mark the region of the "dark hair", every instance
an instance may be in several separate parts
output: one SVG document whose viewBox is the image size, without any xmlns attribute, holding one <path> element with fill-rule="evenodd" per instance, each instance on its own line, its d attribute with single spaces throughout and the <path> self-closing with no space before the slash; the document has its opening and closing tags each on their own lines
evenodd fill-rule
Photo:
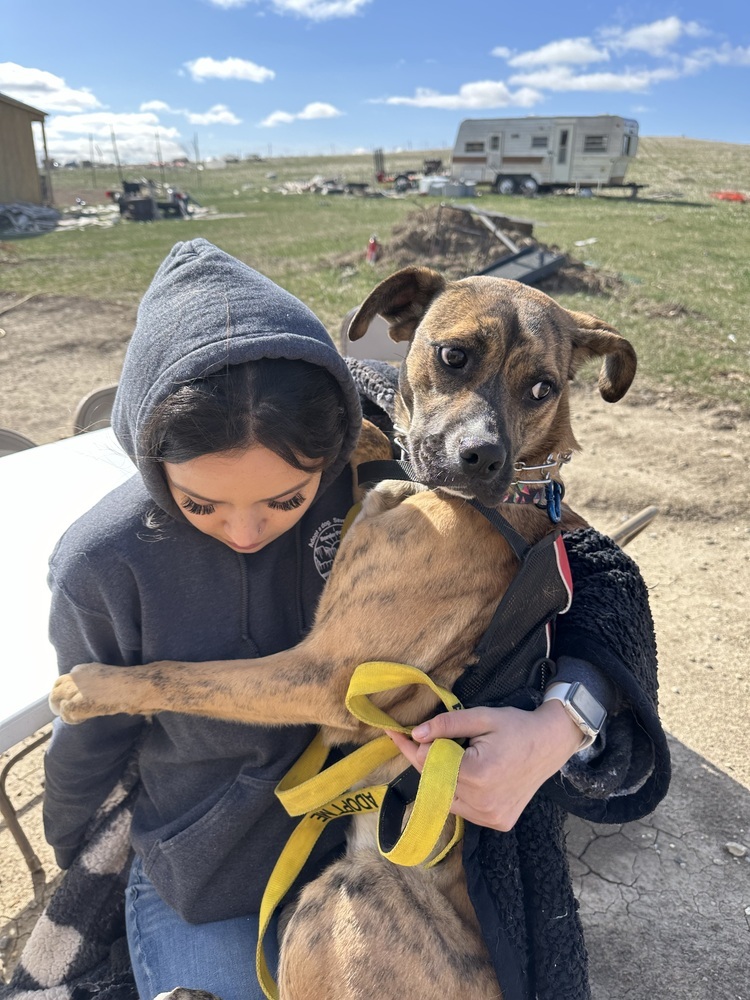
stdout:
<svg viewBox="0 0 750 1000">
<path fill-rule="evenodd" d="M 160 462 L 181 463 L 206 454 L 245 449 L 256 445 L 267 448 L 295 468 L 309 471 L 329 468 L 339 455 L 347 431 L 348 419 L 343 393 L 335 378 L 326 370 L 307 361 L 282 359 L 262 359 L 233 366 L 180 386 L 155 407 L 141 438 L 144 457 Z"/>
</svg>

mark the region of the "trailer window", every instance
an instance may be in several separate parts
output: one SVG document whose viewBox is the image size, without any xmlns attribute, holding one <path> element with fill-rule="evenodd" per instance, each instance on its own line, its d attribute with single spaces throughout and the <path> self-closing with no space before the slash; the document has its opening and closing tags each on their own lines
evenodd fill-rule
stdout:
<svg viewBox="0 0 750 1000">
<path fill-rule="evenodd" d="M 560 131 L 559 136 L 559 141 L 557 159 L 558 164 L 565 164 L 567 161 L 567 152 L 569 131 L 565 129 Z"/>
<path fill-rule="evenodd" d="M 532 136 L 531 140 L 531 144 L 532 148 L 548 148 L 548 136 L 543 135 L 541 136 Z"/>
<path fill-rule="evenodd" d="M 470 153 L 481 153 L 485 151 L 485 147 L 484 142 L 473 142 L 465 142 L 465 152 Z"/>
<path fill-rule="evenodd" d="M 607 153 L 608 136 L 604 135 L 586 135 L 584 138 L 584 153 Z"/>
<path fill-rule="evenodd" d="M 632 136 L 628 135 L 623 135 L 623 142 L 622 155 L 626 157 L 631 155 L 632 140 Z"/>
<path fill-rule="evenodd" d="M 489 147 L 491 151 L 498 151 L 500 147 L 500 135 L 492 135 L 490 138 L 490 147 Z"/>
</svg>

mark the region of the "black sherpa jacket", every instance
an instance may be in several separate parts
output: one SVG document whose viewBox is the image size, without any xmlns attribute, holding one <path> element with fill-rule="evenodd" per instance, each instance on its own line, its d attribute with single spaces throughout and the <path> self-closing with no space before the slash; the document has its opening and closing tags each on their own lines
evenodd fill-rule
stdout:
<svg viewBox="0 0 750 1000">
<path fill-rule="evenodd" d="M 563 827 L 566 811 L 599 823 L 622 823 L 636 820 L 652 811 L 667 792 L 670 776 L 669 750 L 657 713 L 656 649 L 645 584 L 634 562 L 607 537 L 590 528 L 564 534 L 574 585 L 574 598 L 569 612 L 557 620 L 555 653 L 578 656 L 599 666 L 617 685 L 623 700 L 620 712 L 608 718 L 603 735 L 590 750 L 571 759 L 560 774 L 549 780 L 533 798 L 512 830 L 504 833 L 467 824 L 463 853 L 470 895 L 478 914 L 506 1000 L 586 1000 L 590 997 L 584 939 L 568 870 Z M 518 691 L 505 702 L 532 709 L 539 697 L 536 691 Z"/>
<path fill-rule="evenodd" d="M 556 620 L 554 657 L 568 656 L 595 664 L 617 687 L 621 704 L 592 748 L 576 756 L 535 795 L 511 832 L 500 832 L 467 824 L 462 851 L 468 886 L 506 1000 L 589 1000 L 587 957 L 566 858 L 563 825 L 566 811 L 599 823 L 622 823 L 636 820 L 652 811 L 666 794 L 670 778 L 669 750 L 657 713 L 657 668 L 656 645 L 646 586 L 635 563 L 609 538 L 590 528 L 563 534 L 574 584 L 571 608 Z M 398 371 L 382 362 L 347 360 L 359 388 L 365 416 L 390 434 Z M 520 689 L 500 702 L 465 693 L 472 689 L 466 674 L 455 687 L 464 705 L 509 704 L 532 710 L 540 699 L 539 691 Z"/>
</svg>

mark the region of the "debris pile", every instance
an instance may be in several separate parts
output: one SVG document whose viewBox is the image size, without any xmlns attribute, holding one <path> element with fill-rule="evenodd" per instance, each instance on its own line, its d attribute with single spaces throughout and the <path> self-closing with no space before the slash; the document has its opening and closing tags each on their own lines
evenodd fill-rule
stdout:
<svg viewBox="0 0 750 1000">
<path fill-rule="evenodd" d="M 15 235 L 26 235 L 47 232 L 55 229 L 61 214 L 54 208 L 23 202 L 9 204 L 0 204 L 0 235 L 8 236 Z"/>
<path fill-rule="evenodd" d="M 316 193 L 326 195 L 356 195 L 370 197 L 381 197 L 382 193 L 373 188 L 370 183 L 346 181 L 338 177 L 332 177 L 326 178 L 321 175 L 316 175 L 306 181 L 286 181 L 275 190 L 282 194 L 293 194 Z"/>
<path fill-rule="evenodd" d="M 548 292 L 587 292 L 593 294 L 604 294 L 612 291 L 622 283 L 618 276 L 601 272 L 560 252 L 558 248 L 546 246 L 534 238 L 532 221 L 484 211 L 473 206 L 456 206 L 442 204 L 418 209 L 408 214 L 404 220 L 393 227 L 390 237 L 380 241 L 380 266 L 391 272 L 410 265 L 424 265 L 439 271 L 452 281 L 482 272 L 491 264 L 529 249 L 543 251 L 561 257 L 554 273 L 534 282 L 536 286 Z M 356 267 L 364 260 L 365 252 L 354 252 L 337 257 L 336 264 L 344 268 Z"/>
<path fill-rule="evenodd" d="M 122 217 L 134 221 L 153 221 L 164 217 L 177 218 L 186 218 L 191 214 L 189 194 L 175 189 L 165 184 L 158 184 L 146 177 L 138 181 L 129 182 L 123 180 L 122 184 L 123 190 L 109 190 L 104 193 L 117 206 Z"/>
<path fill-rule="evenodd" d="M 120 221 L 120 215 L 117 205 L 89 205 L 81 199 L 76 199 L 77 205 L 64 209 L 56 230 L 64 230 L 90 228 L 110 228 Z"/>
<path fill-rule="evenodd" d="M 466 210 L 444 205 L 411 212 L 403 222 L 393 227 L 391 241 L 385 246 L 383 256 L 397 268 L 420 262 L 425 263 L 453 279 L 476 273 L 491 260 L 509 252 L 474 214 Z M 505 218 L 507 236 L 520 248 L 528 244 L 532 225 Z"/>
</svg>

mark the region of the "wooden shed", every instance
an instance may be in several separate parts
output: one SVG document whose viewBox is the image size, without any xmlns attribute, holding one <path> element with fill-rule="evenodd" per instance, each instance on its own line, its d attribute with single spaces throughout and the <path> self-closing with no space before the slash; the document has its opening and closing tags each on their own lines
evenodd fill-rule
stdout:
<svg viewBox="0 0 750 1000">
<path fill-rule="evenodd" d="M 52 205 L 51 183 L 48 169 L 43 176 L 39 170 L 31 123 L 37 122 L 41 124 L 45 163 L 48 162 L 44 124 L 46 113 L 0 93 L 0 204 L 10 204 L 24 202 L 41 205 Z"/>
</svg>

